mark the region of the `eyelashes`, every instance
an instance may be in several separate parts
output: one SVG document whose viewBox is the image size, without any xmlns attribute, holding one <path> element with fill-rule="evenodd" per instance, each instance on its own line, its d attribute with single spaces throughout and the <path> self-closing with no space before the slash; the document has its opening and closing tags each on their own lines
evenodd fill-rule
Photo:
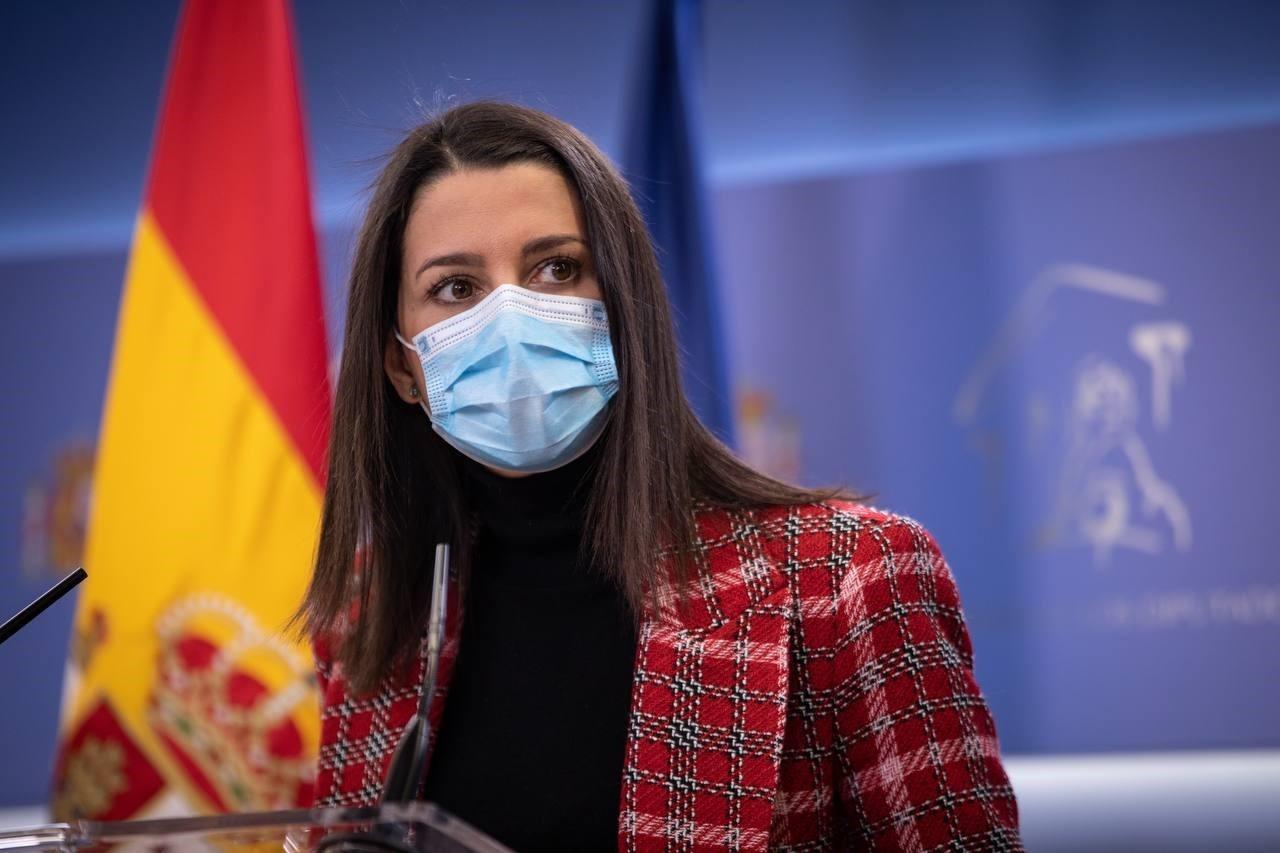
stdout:
<svg viewBox="0 0 1280 853">
<path fill-rule="evenodd" d="M 555 285 L 567 285 L 576 282 L 582 274 L 585 265 L 583 261 L 571 256 L 561 255 L 545 259 L 534 268 L 534 277 L 556 264 L 567 264 L 570 268 L 570 275 L 563 279 L 552 279 L 543 283 Z M 451 275 L 445 277 L 430 287 L 427 292 L 428 299 L 447 304 L 456 304 L 470 300 L 470 291 L 466 297 L 455 299 L 443 299 L 438 296 L 447 288 L 455 285 L 464 284 L 474 288 L 476 284 L 470 276 Z"/>
</svg>

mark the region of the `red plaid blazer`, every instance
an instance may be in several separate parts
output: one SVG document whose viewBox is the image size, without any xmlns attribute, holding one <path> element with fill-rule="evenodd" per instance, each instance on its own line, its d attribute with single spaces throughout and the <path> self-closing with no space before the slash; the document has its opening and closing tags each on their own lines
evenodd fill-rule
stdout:
<svg viewBox="0 0 1280 853">
<path fill-rule="evenodd" d="M 667 592 L 644 614 L 638 638 L 620 808 L 618 847 L 623 850 L 1021 850 L 1016 799 L 1001 762 L 995 723 L 973 674 L 971 646 L 954 579 L 930 534 L 912 520 L 854 504 L 836 501 L 802 506 L 733 511 L 699 506 L 698 571 L 685 607 Z M 317 670 L 324 701 L 316 800 L 323 805 L 375 803 L 399 734 L 417 708 L 423 661 L 385 682 L 375 696 L 352 696 L 325 640 L 316 642 Z M 438 724 L 456 654 L 461 614 L 455 605 L 447 618 L 448 634 L 432 716 Z"/>
</svg>

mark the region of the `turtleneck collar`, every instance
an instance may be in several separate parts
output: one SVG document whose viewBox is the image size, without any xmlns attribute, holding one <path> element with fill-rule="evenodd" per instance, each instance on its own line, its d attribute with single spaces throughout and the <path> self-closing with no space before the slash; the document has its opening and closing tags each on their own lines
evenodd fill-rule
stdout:
<svg viewBox="0 0 1280 853">
<path fill-rule="evenodd" d="M 503 477 L 467 457 L 462 457 L 463 480 L 470 506 L 480 522 L 482 536 L 504 547 L 541 546 L 579 541 L 584 526 L 586 508 L 603 441 L 597 440 L 585 453 L 559 468 L 522 477 Z"/>
</svg>

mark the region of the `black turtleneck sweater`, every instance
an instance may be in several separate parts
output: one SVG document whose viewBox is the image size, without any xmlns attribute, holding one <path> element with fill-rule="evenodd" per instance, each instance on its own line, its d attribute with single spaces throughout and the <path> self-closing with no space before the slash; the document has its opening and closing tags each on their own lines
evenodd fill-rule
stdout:
<svg viewBox="0 0 1280 853">
<path fill-rule="evenodd" d="M 587 496 L 600 448 L 599 441 L 586 454 L 558 469 L 521 478 L 503 478 L 469 459 L 463 459 L 468 499 L 481 521 L 473 566 L 467 581 L 458 659 L 449 685 L 440 734 L 426 775 L 425 797 L 517 851 L 616 850 L 621 780 L 636 639 L 633 619 L 624 597 L 600 569 L 578 560 Z"/>
</svg>

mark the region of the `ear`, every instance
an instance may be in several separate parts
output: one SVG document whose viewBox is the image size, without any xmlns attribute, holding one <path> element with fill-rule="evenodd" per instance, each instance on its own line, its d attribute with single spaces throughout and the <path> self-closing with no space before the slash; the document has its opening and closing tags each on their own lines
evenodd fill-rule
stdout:
<svg viewBox="0 0 1280 853">
<path fill-rule="evenodd" d="M 396 339 L 395 334 L 388 334 L 384 349 L 384 370 L 393 387 L 404 402 L 417 406 L 423 398 L 425 384 L 421 375 L 421 367 L 413 353 Z"/>
</svg>

